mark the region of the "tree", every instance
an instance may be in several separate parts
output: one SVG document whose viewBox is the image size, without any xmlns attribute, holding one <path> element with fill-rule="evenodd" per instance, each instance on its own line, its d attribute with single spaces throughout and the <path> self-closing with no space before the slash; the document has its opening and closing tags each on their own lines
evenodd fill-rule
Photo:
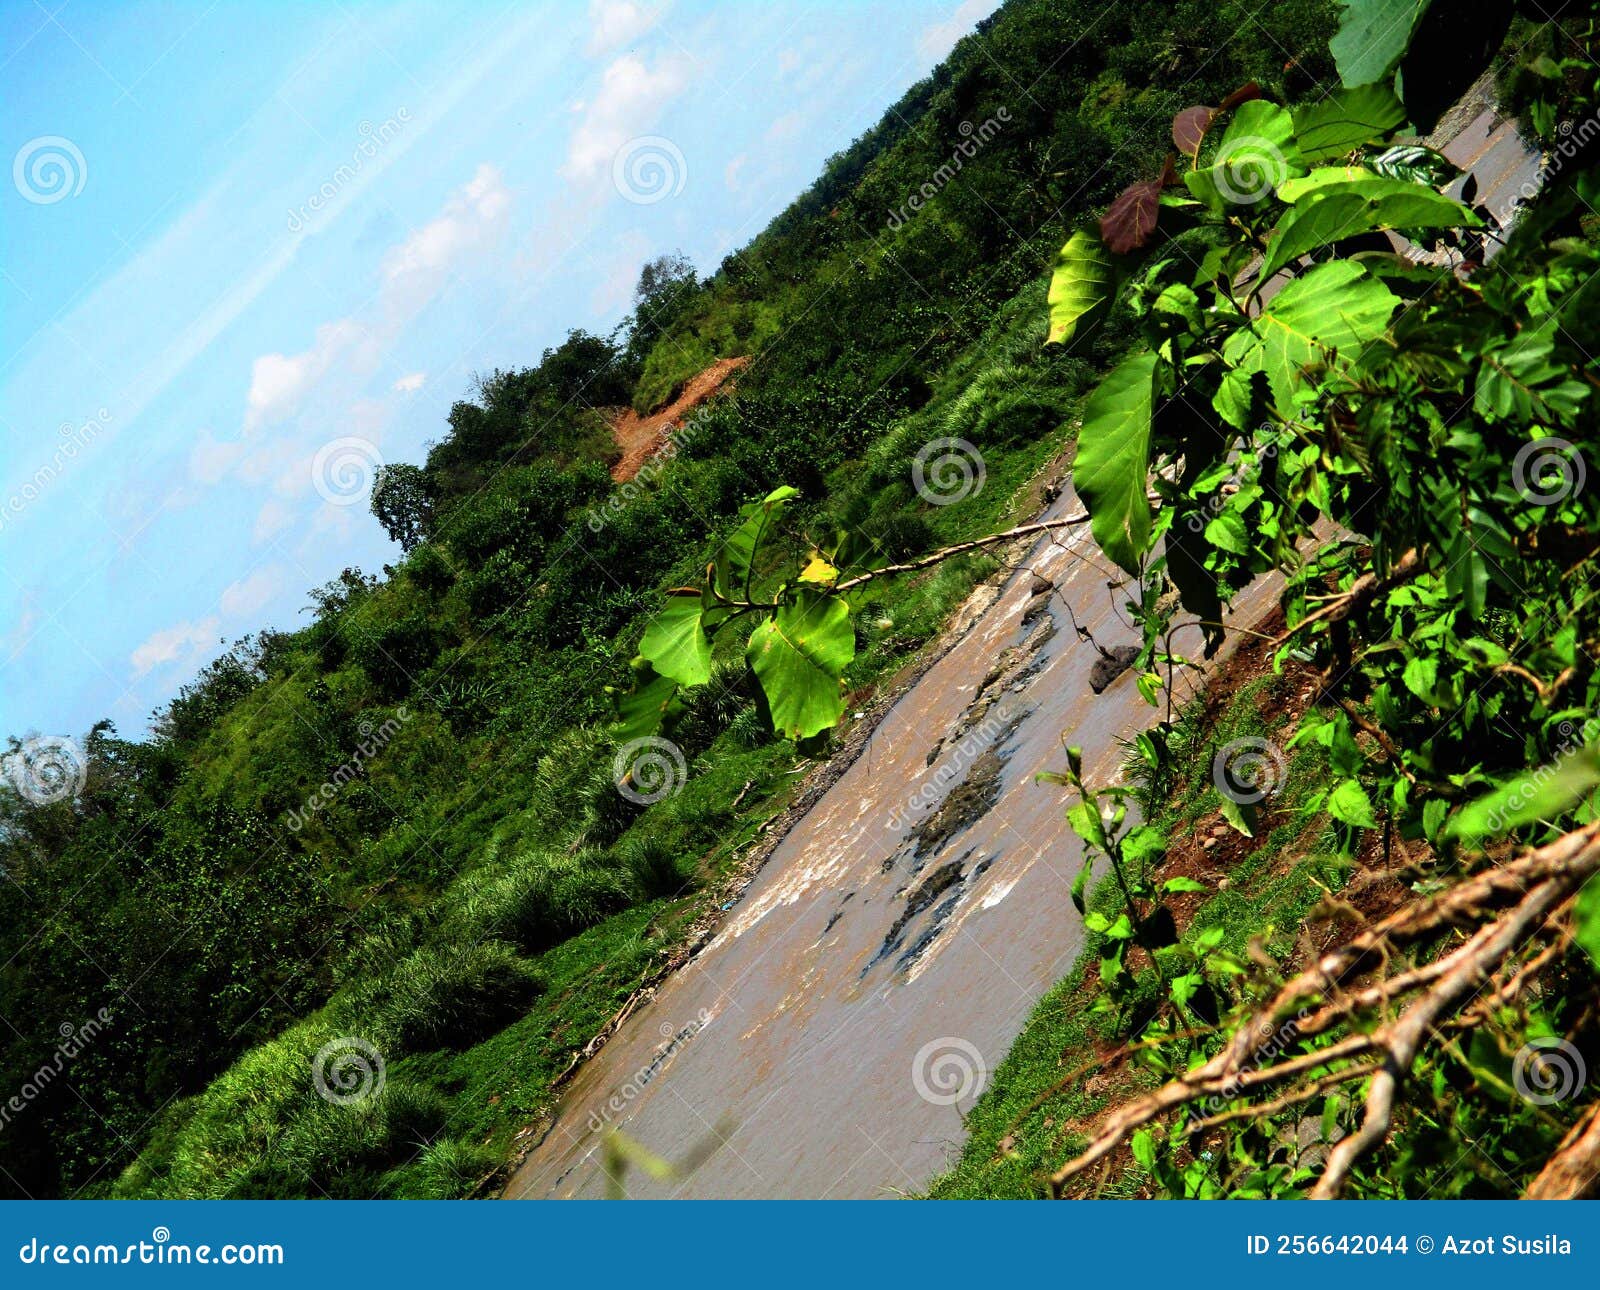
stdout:
<svg viewBox="0 0 1600 1290">
<path fill-rule="evenodd" d="M 371 497 L 371 510 L 390 537 L 408 553 L 429 535 L 432 519 L 432 498 L 428 490 L 426 475 L 420 467 L 406 463 L 380 465 Z"/>
</svg>

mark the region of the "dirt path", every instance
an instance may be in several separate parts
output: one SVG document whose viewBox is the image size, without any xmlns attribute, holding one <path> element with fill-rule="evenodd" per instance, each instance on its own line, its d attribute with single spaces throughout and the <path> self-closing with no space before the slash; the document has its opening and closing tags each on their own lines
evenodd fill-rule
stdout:
<svg viewBox="0 0 1600 1290">
<path fill-rule="evenodd" d="M 612 419 L 612 430 L 622 456 L 611 472 L 613 480 L 620 483 L 633 479 L 646 462 L 657 453 L 685 416 L 722 389 L 736 372 L 749 363 L 749 357 L 733 357 L 718 360 L 692 378 L 669 405 L 647 416 L 641 416 L 631 408 L 619 410 Z"/>
</svg>

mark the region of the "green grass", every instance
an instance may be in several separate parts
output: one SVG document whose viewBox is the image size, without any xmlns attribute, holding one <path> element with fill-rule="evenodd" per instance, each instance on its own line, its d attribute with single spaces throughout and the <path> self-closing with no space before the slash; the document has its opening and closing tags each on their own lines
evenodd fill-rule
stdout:
<svg viewBox="0 0 1600 1290">
<path fill-rule="evenodd" d="M 1162 1081 L 1150 1067 L 1128 1064 L 1097 1080 L 1098 1061 L 1134 1037 L 1116 1012 L 1091 1010 L 1097 996 L 1098 941 L 1092 936 L 1073 968 L 1040 1001 L 966 1122 L 968 1139 L 953 1167 L 930 1186 L 928 1196 L 941 1199 L 1028 1198 L 1046 1195 L 1049 1175 L 1086 1142 L 1085 1132 L 1095 1114 Z M 1306 917 L 1328 889 L 1340 886 L 1346 869 L 1325 816 L 1304 817 L 1299 808 L 1326 779 L 1326 766 L 1319 749 L 1303 746 L 1286 755 L 1286 774 L 1274 801 L 1277 824 L 1227 870 L 1227 887 L 1205 896 L 1182 931 L 1185 940 L 1212 926 L 1223 929 L 1222 949 L 1239 954 L 1258 936 L 1269 953 L 1287 956 Z M 1198 702 L 1183 713 L 1173 737 L 1181 777 L 1147 806 L 1147 818 L 1175 845 L 1217 823 L 1222 800 L 1209 775 L 1213 750 L 1233 739 L 1255 736 L 1283 744 L 1292 732 L 1283 725 L 1282 683 L 1268 675 L 1240 687 L 1209 730 L 1202 726 Z M 1129 1160 L 1122 1172 L 1114 1172 L 1095 1194 L 1109 1198 L 1138 1195 L 1143 1173 Z M 1110 881 L 1102 881 L 1091 894 L 1090 907 L 1110 913 L 1120 906 Z M 1140 981 L 1146 1001 L 1155 1002 L 1157 983 L 1150 972 Z"/>
</svg>

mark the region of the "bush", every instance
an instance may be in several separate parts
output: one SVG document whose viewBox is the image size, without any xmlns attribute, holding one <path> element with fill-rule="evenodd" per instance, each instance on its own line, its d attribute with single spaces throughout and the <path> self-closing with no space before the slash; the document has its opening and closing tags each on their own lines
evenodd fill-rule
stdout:
<svg viewBox="0 0 1600 1290">
<path fill-rule="evenodd" d="M 383 1050 L 406 1051 L 466 1046 L 496 1031 L 524 1012 L 546 983 L 533 967 L 506 944 L 493 940 L 461 947 L 460 941 L 421 948 L 399 962 L 390 972 L 365 985 L 356 987 L 337 1009 L 354 1030 L 370 1037 Z"/>
</svg>

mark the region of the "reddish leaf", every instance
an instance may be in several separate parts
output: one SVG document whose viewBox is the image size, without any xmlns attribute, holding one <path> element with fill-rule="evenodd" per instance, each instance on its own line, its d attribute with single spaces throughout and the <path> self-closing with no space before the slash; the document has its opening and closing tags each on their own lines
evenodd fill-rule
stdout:
<svg viewBox="0 0 1600 1290">
<path fill-rule="evenodd" d="M 1259 85 L 1254 82 L 1250 82 L 1229 94 L 1223 101 L 1218 110 L 1219 113 L 1230 111 L 1246 102 L 1261 98 L 1261 91 Z"/>
<path fill-rule="evenodd" d="M 1125 254 L 1142 247 L 1148 242 L 1156 227 L 1162 183 L 1158 180 L 1135 183 L 1123 191 L 1114 201 L 1100 220 L 1101 235 L 1106 245 L 1114 254 Z"/>
<path fill-rule="evenodd" d="M 1193 157 L 1197 155 L 1209 126 L 1217 114 L 1217 109 L 1207 106 L 1199 105 L 1185 109 L 1174 117 L 1172 125 L 1172 135 L 1175 146 L 1186 156 Z"/>
</svg>

